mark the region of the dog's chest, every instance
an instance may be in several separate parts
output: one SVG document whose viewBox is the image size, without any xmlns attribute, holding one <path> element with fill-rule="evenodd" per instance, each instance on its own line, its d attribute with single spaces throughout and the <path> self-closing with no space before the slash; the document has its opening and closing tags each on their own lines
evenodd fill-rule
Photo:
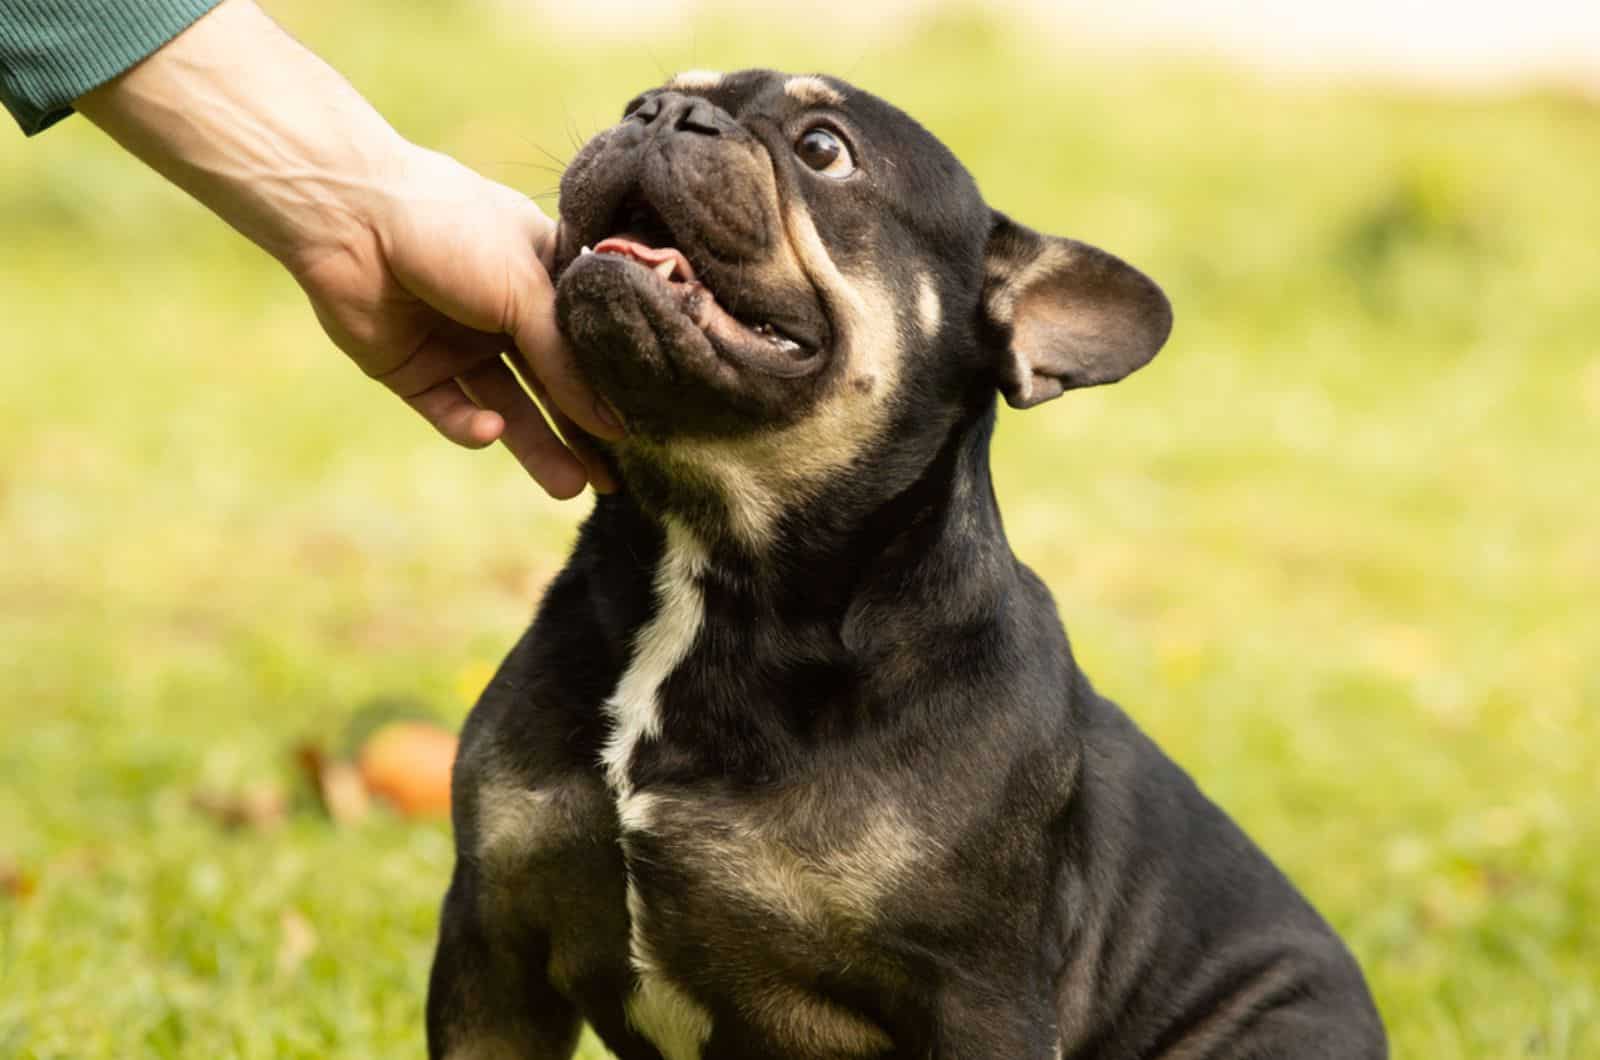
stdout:
<svg viewBox="0 0 1600 1060">
<path fill-rule="evenodd" d="M 891 804 L 846 809 L 810 790 L 754 798 L 646 789 L 620 799 L 631 962 L 640 979 L 637 992 L 626 1004 L 630 1022 L 670 1059 L 701 1056 L 706 1043 L 734 1034 L 740 1042 L 764 1041 L 772 1056 L 877 1056 L 891 1045 L 883 1030 L 829 996 L 816 984 L 839 981 L 853 964 L 882 974 L 884 937 L 893 930 L 897 894 L 932 852 L 903 810 Z M 717 1026 L 731 1016 L 740 1027 Z"/>
<path fill-rule="evenodd" d="M 492 784 L 480 791 L 478 862 L 486 882 L 484 911 L 505 931 L 531 921 L 550 942 L 546 968 L 553 985 L 578 1003 L 603 1036 L 639 1034 L 668 1060 L 760 1055 L 841 1058 L 878 1056 L 891 1049 L 886 1031 L 829 990 L 842 984 L 859 993 L 902 976 L 882 955 L 903 921 L 904 890 L 931 865 L 934 850 L 904 809 L 892 802 L 832 795 L 809 786 L 755 798 L 707 790 L 646 788 L 619 799 L 592 773 L 549 778 L 537 788 Z"/>
<path fill-rule="evenodd" d="M 892 896 L 932 851 L 907 808 L 883 791 L 869 792 L 836 777 L 817 776 L 760 792 L 736 791 L 718 776 L 699 783 L 636 786 L 634 767 L 640 756 L 655 753 L 665 738 L 661 696 L 668 679 L 690 658 L 707 621 L 701 583 L 707 559 L 693 538 L 670 524 L 655 583 L 656 611 L 635 636 L 630 662 L 604 706 L 611 728 L 602 756 L 607 787 L 614 800 L 626 880 L 630 962 L 639 980 L 625 1006 L 629 1024 L 656 1044 L 667 1060 L 725 1053 L 730 1032 L 746 1051 L 758 1042 L 774 1055 L 847 1057 L 879 1055 L 890 1046 L 884 1031 L 816 990 L 815 985 L 882 950 L 868 941 L 884 930 Z"/>
</svg>

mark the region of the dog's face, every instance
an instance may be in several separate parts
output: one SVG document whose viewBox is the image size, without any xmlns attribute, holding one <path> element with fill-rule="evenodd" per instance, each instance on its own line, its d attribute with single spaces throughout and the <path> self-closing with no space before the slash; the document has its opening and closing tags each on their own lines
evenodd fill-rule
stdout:
<svg viewBox="0 0 1600 1060">
<path fill-rule="evenodd" d="M 621 122 L 593 138 L 563 176 L 557 258 L 559 320 L 589 379 L 627 420 L 634 450 L 748 494 L 755 480 L 801 492 L 846 469 L 869 445 L 896 436 L 896 424 L 952 419 L 976 390 L 999 388 L 1014 405 L 1033 405 L 1067 388 L 1113 381 L 1152 358 L 1171 326 L 1167 302 L 1153 283 L 1115 258 L 1079 243 L 1037 235 L 987 208 L 969 174 L 939 141 L 895 107 L 835 79 L 758 71 L 686 74 L 629 102 Z"/>
</svg>

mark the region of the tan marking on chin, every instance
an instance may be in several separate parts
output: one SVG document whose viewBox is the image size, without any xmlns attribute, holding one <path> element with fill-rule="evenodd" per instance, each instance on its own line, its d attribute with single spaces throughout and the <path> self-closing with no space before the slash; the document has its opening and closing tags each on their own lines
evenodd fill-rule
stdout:
<svg viewBox="0 0 1600 1060">
<path fill-rule="evenodd" d="M 804 75 L 789 78 L 785 83 L 784 90 L 786 95 L 808 106 L 841 106 L 844 101 L 844 95 L 816 75 Z"/>
<path fill-rule="evenodd" d="M 769 539 L 780 516 L 811 498 L 822 484 L 846 469 L 887 427 L 887 396 L 893 393 L 899 375 L 903 347 L 894 300 L 876 276 L 845 276 L 832 261 L 808 213 L 796 206 L 784 205 L 783 216 L 789 248 L 804 273 L 820 293 L 834 327 L 836 355 L 847 359 L 846 371 L 837 373 L 841 381 L 804 419 L 788 426 L 737 438 L 674 444 L 672 452 L 715 481 L 729 511 L 733 532 L 747 545 L 759 550 Z"/>
<path fill-rule="evenodd" d="M 715 88 L 722 82 L 724 75 L 720 72 L 701 69 L 694 69 L 681 72 L 674 76 L 668 84 L 669 88 L 681 90 L 696 90 L 703 91 Z"/>
</svg>

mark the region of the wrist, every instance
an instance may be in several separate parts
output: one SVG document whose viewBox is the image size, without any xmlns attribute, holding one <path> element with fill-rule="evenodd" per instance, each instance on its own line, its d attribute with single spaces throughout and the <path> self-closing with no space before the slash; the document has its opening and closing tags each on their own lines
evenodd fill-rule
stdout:
<svg viewBox="0 0 1600 1060">
<path fill-rule="evenodd" d="M 78 109 L 137 156 L 194 196 L 252 241 L 290 267 L 371 238 L 371 211 L 415 148 L 398 135 L 343 78 L 290 37 L 249 0 L 228 0 L 133 69 L 76 101 Z"/>
</svg>

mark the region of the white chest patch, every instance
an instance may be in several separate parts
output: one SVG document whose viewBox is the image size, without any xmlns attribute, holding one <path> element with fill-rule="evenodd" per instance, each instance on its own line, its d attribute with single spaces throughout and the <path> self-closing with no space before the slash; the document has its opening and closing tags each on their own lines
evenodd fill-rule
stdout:
<svg viewBox="0 0 1600 1060">
<path fill-rule="evenodd" d="M 699 581 L 708 564 L 704 545 L 678 523 L 670 520 L 666 524 L 666 545 L 655 579 L 657 613 L 638 631 L 628 666 L 604 707 L 614 725 L 601 754 L 607 781 L 623 809 L 632 790 L 627 776 L 635 748 L 642 739 L 658 737 L 661 726 L 659 689 L 687 655 L 700 632 L 704 617 L 704 599 Z"/>
<path fill-rule="evenodd" d="M 638 632 L 628 666 L 604 707 L 614 726 L 602 752 L 602 762 L 624 829 L 624 853 L 627 832 L 637 828 L 647 816 L 649 794 L 635 794 L 628 776 L 635 749 L 642 740 L 656 738 L 661 730 L 660 687 L 685 659 L 699 635 L 705 617 L 701 581 L 709 560 L 703 544 L 676 521 L 666 522 L 666 544 L 655 579 L 656 613 Z M 656 965 L 645 932 L 646 911 L 631 876 L 627 883 L 627 901 L 630 918 L 630 959 L 639 977 L 638 986 L 624 1007 L 631 1025 L 654 1044 L 666 1060 L 698 1060 L 711 1031 L 711 1016 Z"/>
<path fill-rule="evenodd" d="M 670 979 L 660 974 L 641 971 L 639 986 L 626 1004 L 625 1009 L 629 1024 L 651 1041 L 666 1060 L 699 1060 L 703 1046 L 710 1036 L 711 1019 L 709 1014 Z"/>
</svg>

